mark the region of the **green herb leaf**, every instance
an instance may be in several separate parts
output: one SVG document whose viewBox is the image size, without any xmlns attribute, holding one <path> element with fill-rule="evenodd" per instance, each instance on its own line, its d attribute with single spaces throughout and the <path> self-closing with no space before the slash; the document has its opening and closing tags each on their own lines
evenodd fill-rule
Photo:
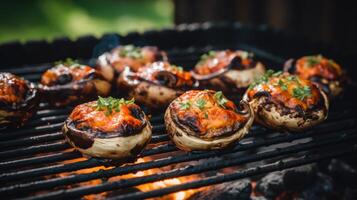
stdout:
<svg viewBox="0 0 357 200">
<path fill-rule="evenodd" d="M 281 88 L 282 90 L 286 91 L 288 88 L 286 84 L 280 79 L 279 78 L 278 84 Z"/>
<path fill-rule="evenodd" d="M 119 55 L 123 57 L 127 57 L 136 58 L 136 59 L 138 58 L 142 58 L 143 55 L 142 54 L 141 48 L 133 46 L 134 45 L 125 45 L 127 46 L 123 46 L 121 50 L 119 51 Z"/>
<path fill-rule="evenodd" d="M 55 65 L 63 65 L 69 67 L 79 67 L 80 65 L 78 60 L 70 58 L 66 58 L 65 60 L 62 60 L 54 62 Z"/>
<path fill-rule="evenodd" d="M 248 89 L 251 89 L 260 84 L 268 82 L 271 77 L 275 75 L 274 74 L 277 74 L 278 72 L 275 73 L 273 70 L 269 69 L 270 70 L 267 70 L 265 74 L 259 77 L 255 78 L 254 82 L 249 85 Z M 280 74 L 276 75 L 274 76 L 278 76 Z"/>
<path fill-rule="evenodd" d="M 182 72 L 183 71 L 183 67 L 174 65 L 171 66 L 175 68 L 179 71 Z"/>
<path fill-rule="evenodd" d="M 207 58 L 211 58 L 215 56 L 217 52 L 215 51 L 210 51 L 205 54 L 201 56 L 201 60 L 199 61 L 203 61 L 209 59 Z"/>
<path fill-rule="evenodd" d="M 180 107 L 181 110 L 185 110 L 191 107 L 191 102 L 187 101 L 185 102 L 181 102 L 179 103 Z"/>
<path fill-rule="evenodd" d="M 133 99 L 129 100 L 125 100 L 124 98 L 117 99 L 112 97 L 103 98 L 103 97 L 98 96 L 98 98 L 96 106 L 96 110 L 104 111 L 105 109 L 105 114 L 108 115 L 112 114 L 113 111 L 118 112 L 120 111 L 120 106 L 123 105 L 133 104 L 136 101 Z"/>
<path fill-rule="evenodd" d="M 197 100 L 197 102 L 195 104 L 198 108 L 202 110 L 205 106 L 207 102 L 203 99 L 201 99 Z"/>
<path fill-rule="evenodd" d="M 323 57 L 322 56 L 322 55 L 317 55 L 312 56 L 308 56 L 306 57 L 306 61 L 309 67 L 313 67 L 315 65 L 319 64 L 321 61 Z"/>
<path fill-rule="evenodd" d="M 228 101 L 224 96 L 222 92 L 223 91 L 219 91 L 215 93 L 214 96 L 216 100 L 221 107 L 226 108 L 225 105 Z"/>
<path fill-rule="evenodd" d="M 208 113 L 206 112 L 204 112 L 204 115 L 205 119 L 208 119 Z"/>
<path fill-rule="evenodd" d="M 297 87 L 293 89 L 293 95 L 294 97 L 299 99 L 302 100 L 303 100 L 308 97 L 311 96 L 311 88 L 308 86 L 305 86 L 301 87 Z"/>
</svg>

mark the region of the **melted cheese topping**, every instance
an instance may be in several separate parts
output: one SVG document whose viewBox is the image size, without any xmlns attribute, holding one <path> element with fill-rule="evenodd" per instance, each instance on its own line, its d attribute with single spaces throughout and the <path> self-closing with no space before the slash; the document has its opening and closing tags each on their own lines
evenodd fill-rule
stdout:
<svg viewBox="0 0 357 200">
<path fill-rule="evenodd" d="M 22 102 L 25 98 L 28 90 L 29 90 L 29 88 L 25 80 L 19 77 L 9 73 L 0 73 L 0 100 L 9 104 L 18 103 Z"/>
<path fill-rule="evenodd" d="M 187 125 L 197 133 L 199 137 L 210 138 L 223 135 L 228 133 L 226 131 L 234 132 L 241 127 L 240 126 L 248 121 L 248 118 L 237 113 L 237 109 L 235 105 L 232 101 L 228 100 L 226 102 L 223 106 L 218 103 L 214 95 L 216 91 L 208 90 L 200 91 L 196 90 L 192 90 L 185 93 L 175 100 L 173 102 L 170 106 L 170 108 L 179 121 Z M 187 107 L 183 107 L 186 103 Z"/>
<path fill-rule="evenodd" d="M 148 65 L 144 67 L 140 68 L 136 74 L 137 78 L 140 78 L 146 80 L 151 81 L 158 84 L 163 84 L 161 83 L 160 83 L 155 74 L 156 73 L 162 71 L 166 71 L 172 73 L 177 79 L 176 87 L 180 87 L 185 85 L 188 86 L 194 85 L 193 84 L 192 78 L 190 73 L 182 70 L 181 68 L 170 65 L 168 62 L 163 62 L 159 61 L 161 62 L 156 62 Z"/>
<path fill-rule="evenodd" d="M 303 110 L 307 110 L 315 106 L 319 102 L 322 97 L 320 91 L 311 81 L 304 79 L 299 78 L 294 76 L 286 73 L 276 77 L 271 77 L 266 83 L 262 83 L 257 85 L 253 88 L 246 91 L 250 100 L 254 98 L 254 95 L 260 92 L 268 92 L 271 96 L 273 101 L 283 105 L 288 108 L 292 109 L 299 105 Z M 306 86 L 310 88 L 310 95 L 302 99 L 294 96 L 294 89 L 298 88 L 302 88 Z M 295 79 L 291 80 L 291 77 Z"/>
<path fill-rule="evenodd" d="M 228 66 L 236 56 L 241 58 L 241 63 L 244 68 L 249 68 L 251 64 L 254 61 L 247 56 L 249 52 L 241 51 L 233 51 L 227 50 L 225 51 L 218 51 L 213 54 L 215 55 L 208 55 L 208 57 L 201 59 L 201 61 L 196 65 L 194 71 L 198 74 L 203 75 L 207 75 L 228 67 Z"/>
<path fill-rule="evenodd" d="M 108 60 L 109 60 L 109 64 L 115 68 L 117 72 L 121 72 L 128 66 L 132 69 L 130 70 L 136 71 L 142 67 L 146 65 L 154 62 L 158 60 L 156 55 L 160 54 L 162 55 L 164 54 L 157 49 L 158 48 L 152 47 L 144 47 L 140 48 L 140 57 L 135 57 L 125 56 L 121 54 L 121 51 L 123 51 L 123 47 L 120 47 L 113 50 Z"/>
<path fill-rule="evenodd" d="M 141 111 L 140 107 L 135 104 L 121 104 L 119 113 L 113 110 L 111 114 L 107 114 L 107 110 L 96 110 L 97 101 L 94 101 L 83 104 L 79 105 L 74 109 L 70 115 L 70 119 L 76 122 L 76 128 L 81 130 L 85 130 L 89 128 L 93 130 L 98 131 L 105 133 L 115 132 L 122 129 L 124 127 L 141 127 L 146 123 L 143 121 L 135 117 L 130 109 L 138 109 Z"/>
<path fill-rule="evenodd" d="M 300 58 L 296 63 L 296 74 L 305 79 L 310 79 L 310 78 L 315 76 L 325 78 L 329 80 L 334 80 L 338 79 L 342 75 L 342 71 L 340 65 L 339 65 L 335 62 L 334 61 L 321 56 L 307 56 Z"/>
<path fill-rule="evenodd" d="M 68 83 L 70 82 L 74 82 L 82 80 L 86 78 L 91 74 L 96 72 L 97 71 L 93 68 L 88 66 L 82 65 L 78 65 L 66 66 L 61 64 L 54 67 L 48 70 L 43 74 L 41 78 L 41 82 L 43 85 L 52 86 L 58 84 L 58 81 L 61 76 L 66 75 L 70 76 L 71 78 Z"/>
</svg>

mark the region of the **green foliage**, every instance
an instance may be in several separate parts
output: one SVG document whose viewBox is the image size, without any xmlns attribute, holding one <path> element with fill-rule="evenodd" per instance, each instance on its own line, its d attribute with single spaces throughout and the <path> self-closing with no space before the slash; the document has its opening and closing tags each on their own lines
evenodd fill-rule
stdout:
<svg viewBox="0 0 357 200">
<path fill-rule="evenodd" d="M 31 39 L 44 39 L 51 40 L 56 37 L 67 36 L 71 38 L 75 38 L 82 35 L 91 34 L 100 37 L 103 33 L 114 32 L 125 34 L 131 31 L 143 31 L 152 28 L 160 28 L 173 25 L 173 2 L 168 0 L 124 0 L 118 1 L 110 0 L 106 1 L 94 0 L 60 0 L 56 1 L 50 0 L 34 0 L 30 1 L 6 1 L 2 2 L 0 16 L 0 42 L 12 40 L 16 40 L 25 41 Z"/>
</svg>

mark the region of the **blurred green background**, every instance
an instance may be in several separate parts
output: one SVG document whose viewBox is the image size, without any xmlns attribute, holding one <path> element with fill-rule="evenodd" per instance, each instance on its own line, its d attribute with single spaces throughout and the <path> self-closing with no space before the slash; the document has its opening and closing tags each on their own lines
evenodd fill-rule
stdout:
<svg viewBox="0 0 357 200">
<path fill-rule="evenodd" d="M 0 3 L 0 43 L 13 40 L 25 41 L 31 39 L 45 39 L 50 40 L 56 37 L 65 36 L 72 38 L 87 34 L 92 34 L 98 36 L 104 33 L 113 32 L 124 34 L 131 31 L 141 31 L 152 28 L 159 28 L 169 26 L 173 24 L 173 2 L 170 0 L 77 0 L 31 0 L 26 1 L 5 1 Z"/>
</svg>

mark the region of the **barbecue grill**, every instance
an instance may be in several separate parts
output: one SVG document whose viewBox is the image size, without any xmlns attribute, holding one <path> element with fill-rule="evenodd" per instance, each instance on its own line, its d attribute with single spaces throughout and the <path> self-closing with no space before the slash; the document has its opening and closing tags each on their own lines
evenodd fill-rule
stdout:
<svg viewBox="0 0 357 200">
<path fill-rule="evenodd" d="M 100 193 L 108 199 L 141 199 L 161 196 L 180 191 L 197 188 L 258 175 L 341 156 L 347 156 L 357 151 L 357 119 L 355 97 L 352 91 L 357 88 L 352 81 L 343 97 L 332 102 L 328 119 L 324 123 L 302 133 L 278 133 L 254 124 L 248 135 L 231 149 L 206 152 L 182 152 L 173 145 L 165 133 L 162 112 L 152 113 L 153 137 L 151 143 L 138 157 L 143 159 L 140 163 L 134 160 L 120 161 L 103 160 L 92 158 L 82 158 L 81 154 L 73 150 L 65 141 L 61 131 L 62 125 L 72 108 L 54 109 L 42 103 L 38 112 L 23 128 L 2 130 L 0 136 L 0 195 L 7 198 L 34 199 L 74 199 Z M 306 41 L 302 38 L 286 34 L 263 26 L 255 27 L 233 23 L 205 23 L 199 24 L 180 25 L 175 28 L 141 33 L 131 33 L 125 36 L 109 34 L 99 38 L 88 36 L 72 41 L 66 38 L 57 39 L 49 43 L 42 41 L 34 41 L 21 44 L 17 42 L 0 45 L 1 71 L 14 73 L 34 82 L 38 81 L 43 71 L 50 67 L 49 62 L 69 57 L 78 58 L 85 62 L 93 63 L 93 48 L 104 51 L 114 46 L 107 38 L 117 37 L 120 44 L 155 45 L 168 52 L 170 62 L 188 68 L 193 67 L 200 55 L 210 50 L 230 48 L 252 51 L 269 68 L 280 69 L 286 59 L 312 53 L 322 53 L 341 62 L 351 73 L 353 69 L 348 69 L 349 57 L 337 50 Z M 132 190 L 133 187 L 164 180 L 189 176 L 194 177 L 180 183 L 147 191 Z M 161 172 L 137 176 L 125 177 L 124 175 L 158 168 Z M 228 168 L 233 169 L 226 173 L 216 173 Z M 95 184 L 81 184 L 95 180 Z M 237 96 L 228 96 L 237 102 Z M 110 178 L 121 176 L 110 182 Z M 112 191 L 123 191 L 117 193 Z"/>
</svg>

